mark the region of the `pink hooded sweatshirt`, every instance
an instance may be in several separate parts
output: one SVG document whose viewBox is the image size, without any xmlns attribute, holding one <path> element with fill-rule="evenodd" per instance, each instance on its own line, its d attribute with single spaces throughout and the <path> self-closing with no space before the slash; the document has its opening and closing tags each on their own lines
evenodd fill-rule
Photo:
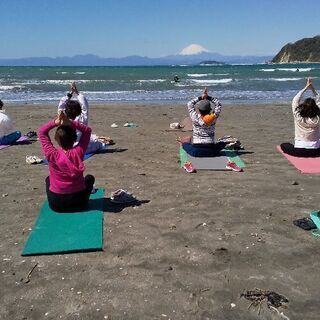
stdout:
<svg viewBox="0 0 320 320">
<path fill-rule="evenodd" d="M 84 178 L 83 174 L 85 169 L 85 166 L 83 162 L 83 158 L 89 142 L 91 133 L 91 128 L 76 121 L 70 120 L 71 124 L 74 129 L 79 130 L 82 134 L 78 145 L 66 151 L 60 147 L 56 148 L 52 143 L 48 132 L 56 126 L 54 120 L 52 120 L 42 126 L 39 130 L 39 135 L 44 155 L 48 161 L 50 185 L 50 191 L 60 194 L 67 194 L 76 193 L 85 190 Z"/>
</svg>

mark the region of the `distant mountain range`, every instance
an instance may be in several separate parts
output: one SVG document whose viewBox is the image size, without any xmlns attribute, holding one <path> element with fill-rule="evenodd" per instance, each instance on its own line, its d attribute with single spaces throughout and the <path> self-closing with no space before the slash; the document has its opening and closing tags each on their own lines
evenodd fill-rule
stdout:
<svg viewBox="0 0 320 320">
<path fill-rule="evenodd" d="M 248 64 L 263 63 L 272 59 L 272 56 L 226 56 L 216 53 L 202 52 L 200 53 L 187 55 L 183 54 L 169 55 L 164 57 L 152 58 L 135 55 L 119 58 L 103 58 L 92 54 L 59 57 L 54 58 L 50 57 L 36 57 L 13 59 L 0 59 L 0 66 L 141 66 L 164 65 L 197 65 L 204 61 L 212 61 L 230 64 Z"/>
<path fill-rule="evenodd" d="M 304 38 L 293 43 L 289 43 L 284 46 L 277 55 L 273 58 L 271 62 L 276 63 L 283 63 L 306 62 L 320 62 L 320 36 L 316 36 L 312 38 Z"/>
</svg>

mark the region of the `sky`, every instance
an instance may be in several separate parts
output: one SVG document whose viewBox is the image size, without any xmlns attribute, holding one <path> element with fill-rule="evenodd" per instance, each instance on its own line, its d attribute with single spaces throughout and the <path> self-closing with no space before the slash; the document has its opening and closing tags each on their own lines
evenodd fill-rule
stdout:
<svg viewBox="0 0 320 320">
<path fill-rule="evenodd" d="M 320 0 L 164 0 L 0 0 L 0 41 L 1 45 L 0 58 L 14 58 L 48 56 L 52 57 L 63 56 L 72 56 L 76 54 L 94 54 L 104 57 L 122 57 L 130 55 L 138 55 L 152 57 L 160 57 L 177 53 L 191 44 L 198 44 L 209 51 L 227 55 L 275 55 L 287 42 L 294 42 L 305 37 L 312 37 L 320 33 Z"/>
</svg>

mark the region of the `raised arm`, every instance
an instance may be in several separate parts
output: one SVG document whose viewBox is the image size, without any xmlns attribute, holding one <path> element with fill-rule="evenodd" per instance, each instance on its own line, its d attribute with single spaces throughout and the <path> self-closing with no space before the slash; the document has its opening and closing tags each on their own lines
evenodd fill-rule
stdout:
<svg viewBox="0 0 320 320">
<path fill-rule="evenodd" d="M 187 105 L 189 114 L 192 121 L 193 122 L 199 121 L 200 117 L 201 118 L 199 114 L 197 113 L 195 108 L 195 104 L 200 101 L 200 98 L 197 97 L 189 101 Z"/>
<path fill-rule="evenodd" d="M 71 90 L 72 94 L 75 94 L 79 103 L 80 103 L 82 112 L 81 113 L 76 119 L 78 121 L 86 125 L 88 125 L 88 113 L 89 105 L 87 100 L 85 96 L 81 93 L 80 94 L 74 81 L 71 85 Z"/>
<path fill-rule="evenodd" d="M 90 140 L 91 132 L 91 128 L 86 125 L 81 123 L 78 121 L 74 121 L 70 120 L 71 126 L 73 126 L 75 129 L 80 131 L 81 133 L 81 137 L 77 146 L 75 147 L 81 150 L 80 151 L 84 156 Z"/>
<path fill-rule="evenodd" d="M 307 81 L 306 85 L 303 89 L 299 91 L 293 99 L 292 102 L 292 110 L 295 115 L 296 113 L 298 108 L 302 97 L 305 92 L 312 87 L 312 82 L 310 78 L 308 78 Z"/>
<path fill-rule="evenodd" d="M 53 153 L 55 153 L 57 150 L 53 145 L 50 138 L 49 133 L 57 124 L 56 124 L 55 120 L 52 120 L 42 126 L 39 130 L 39 138 L 42 148 L 44 154 L 47 159 L 49 160 L 49 159 Z"/>
<path fill-rule="evenodd" d="M 208 97 L 209 99 L 213 104 L 214 105 L 213 112 L 215 114 L 216 118 L 218 118 L 221 112 L 222 106 L 222 105 L 218 99 L 214 97 Z"/>
<path fill-rule="evenodd" d="M 59 113 L 64 110 L 65 110 L 66 106 L 66 102 L 72 97 L 72 94 L 68 93 L 67 95 L 61 98 L 59 103 L 58 106 L 58 113 Z"/>
</svg>

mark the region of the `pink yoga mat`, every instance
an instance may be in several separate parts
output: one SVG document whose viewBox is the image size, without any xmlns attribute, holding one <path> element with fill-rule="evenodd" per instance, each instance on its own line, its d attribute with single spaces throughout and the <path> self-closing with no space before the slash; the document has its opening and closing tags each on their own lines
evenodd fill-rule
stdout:
<svg viewBox="0 0 320 320">
<path fill-rule="evenodd" d="M 22 142 L 28 140 L 28 137 L 24 136 L 23 136 L 19 138 L 16 143 Z M 8 147 L 13 146 L 11 145 L 0 145 L 0 150 L 4 149 Z M 14 145 L 16 144 L 12 144 Z"/>
<path fill-rule="evenodd" d="M 285 156 L 291 164 L 295 166 L 297 169 L 303 173 L 320 173 L 320 157 L 314 158 L 306 158 L 290 156 L 290 155 L 284 153 L 280 147 L 281 146 L 277 146 L 277 150 Z"/>
</svg>

